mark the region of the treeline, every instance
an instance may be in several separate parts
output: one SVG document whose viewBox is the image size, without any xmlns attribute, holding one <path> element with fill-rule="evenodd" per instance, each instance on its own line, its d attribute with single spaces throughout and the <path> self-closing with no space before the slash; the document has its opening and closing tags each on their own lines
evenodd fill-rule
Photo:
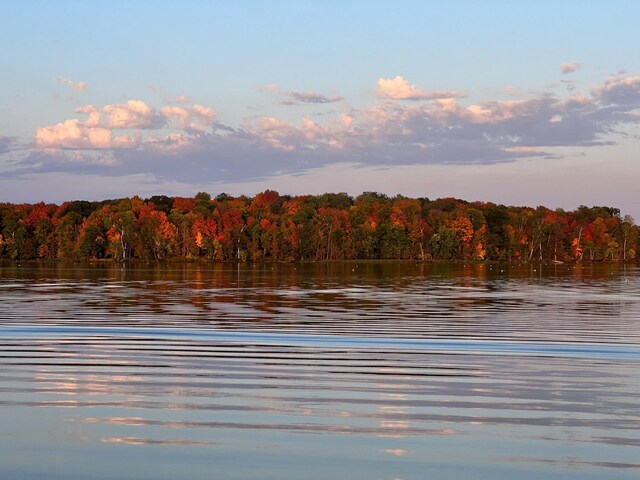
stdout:
<svg viewBox="0 0 640 480">
<path fill-rule="evenodd" d="M 617 208 L 579 206 L 575 211 L 551 210 L 547 208 L 509 207 L 492 203 L 470 202 L 452 198 L 440 199 L 393 197 L 369 191 L 355 198 L 343 193 L 318 195 L 290 196 L 268 190 L 253 197 L 234 197 L 223 193 L 213 198 L 203 191 L 192 198 L 156 196 L 145 199 L 137 197 L 96 202 L 72 201 L 61 204 L 0 204 L 0 257 L 14 260 L 39 258 L 72 260 L 83 259 L 208 259 L 216 261 L 310 261 L 352 259 L 434 259 L 545 261 L 627 261 L 635 259 L 639 245 L 640 229 L 629 216 L 622 218 Z"/>
</svg>

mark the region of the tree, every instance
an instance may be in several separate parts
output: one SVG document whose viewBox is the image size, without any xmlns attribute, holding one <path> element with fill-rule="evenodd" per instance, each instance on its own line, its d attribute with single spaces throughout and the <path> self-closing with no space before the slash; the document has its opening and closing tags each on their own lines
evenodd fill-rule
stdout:
<svg viewBox="0 0 640 480">
<path fill-rule="evenodd" d="M 200 192 L 193 197 L 152 196 L 146 201 L 137 196 L 98 202 L 78 201 L 66 202 L 61 205 L 0 203 L 0 257 L 14 259 L 45 258 L 75 259 L 79 258 L 150 259 L 157 260 L 172 257 L 209 259 L 219 261 L 370 259 L 402 259 L 519 260 L 629 261 L 637 258 L 640 239 L 640 230 L 631 217 L 621 218 L 619 208 L 579 206 L 575 211 L 551 210 L 545 207 L 508 207 L 491 203 L 469 202 L 453 198 L 430 200 L 426 197 L 414 199 L 399 195 L 392 198 L 376 192 L 366 192 L 354 199 L 345 193 L 294 196 L 282 195 L 271 189 L 252 197 L 235 197 L 222 193 L 212 199 L 208 193 Z"/>
<path fill-rule="evenodd" d="M 623 261 L 635 259 L 637 251 L 636 250 L 636 245 L 638 241 L 638 229 L 635 225 L 634 220 L 630 215 L 625 215 L 625 216 L 621 224 L 622 238 L 622 249 Z"/>
<path fill-rule="evenodd" d="M 452 259 L 455 252 L 458 248 L 459 244 L 459 240 L 455 231 L 451 228 L 441 226 L 436 233 L 431 238 L 431 250 L 432 248 L 434 258 L 448 260 Z"/>
<path fill-rule="evenodd" d="M 56 234 L 58 241 L 58 250 L 57 248 L 58 257 L 64 259 L 76 259 L 78 256 L 77 243 L 79 232 L 79 228 L 82 223 L 82 217 L 75 210 L 68 210 L 68 213 L 63 215 L 56 227 Z"/>
</svg>

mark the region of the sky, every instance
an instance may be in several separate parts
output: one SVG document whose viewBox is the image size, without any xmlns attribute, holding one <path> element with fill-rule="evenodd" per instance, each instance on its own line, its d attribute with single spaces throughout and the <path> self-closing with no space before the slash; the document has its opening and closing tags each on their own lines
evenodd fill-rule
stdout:
<svg viewBox="0 0 640 480">
<path fill-rule="evenodd" d="M 271 188 L 288 195 L 345 192 L 354 195 L 367 191 L 431 198 L 453 197 L 515 205 L 573 209 L 581 205 L 610 205 L 640 221 L 640 35 L 640 1 L 395 1 L 186 1 L 3 1 L 0 52 L 0 202 L 54 202 L 157 195 L 193 196 L 200 191 L 251 195 Z"/>
</svg>

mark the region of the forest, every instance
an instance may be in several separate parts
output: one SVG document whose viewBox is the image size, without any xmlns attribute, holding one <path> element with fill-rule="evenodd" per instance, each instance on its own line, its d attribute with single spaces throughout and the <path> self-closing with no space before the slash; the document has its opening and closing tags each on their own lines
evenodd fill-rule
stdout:
<svg viewBox="0 0 640 480">
<path fill-rule="evenodd" d="M 214 197 L 202 191 L 191 198 L 159 195 L 144 199 L 137 197 L 98 201 L 68 201 L 60 205 L 0 203 L 0 258 L 15 260 L 36 259 L 80 260 L 84 259 L 143 260 L 189 260 L 257 262 L 264 261 L 311 261 L 369 259 L 547 261 L 553 262 L 606 261 L 636 261 L 639 246 L 640 229 L 629 216 L 621 217 L 619 208 L 581 206 L 574 210 L 506 206 L 487 202 L 470 202 L 453 198 L 440 199 L 393 197 L 374 192 L 366 192 L 354 198 L 345 193 L 293 196 L 267 190 L 252 197 L 221 194 Z"/>
</svg>

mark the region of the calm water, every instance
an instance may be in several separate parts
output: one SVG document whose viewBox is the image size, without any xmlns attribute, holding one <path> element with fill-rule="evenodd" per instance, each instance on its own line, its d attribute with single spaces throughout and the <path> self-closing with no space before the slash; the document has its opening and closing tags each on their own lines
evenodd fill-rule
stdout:
<svg viewBox="0 0 640 480">
<path fill-rule="evenodd" d="M 640 269 L 622 265 L 574 266 L 438 265 L 407 263 L 333 263 L 300 265 L 139 265 L 122 268 L 112 265 L 0 264 L 0 478 L 5 479 L 385 479 L 640 479 Z"/>
</svg>

